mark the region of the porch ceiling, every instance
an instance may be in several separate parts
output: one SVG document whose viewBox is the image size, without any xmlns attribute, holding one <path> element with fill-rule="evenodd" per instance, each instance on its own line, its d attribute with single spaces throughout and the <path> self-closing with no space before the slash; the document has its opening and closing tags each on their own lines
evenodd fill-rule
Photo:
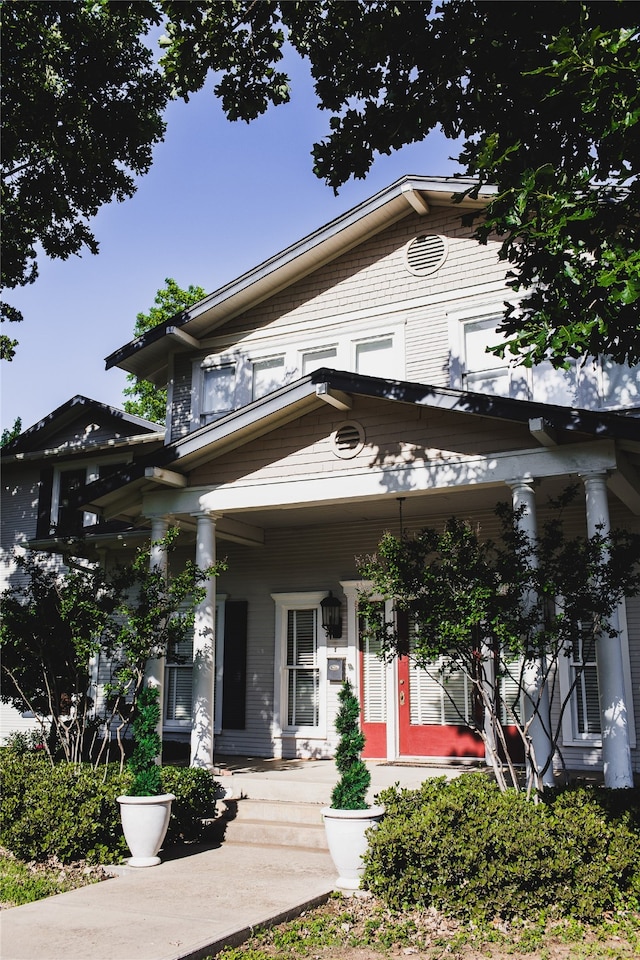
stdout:
<svg viewBox="0 0 640 960">
<path fill-rule="evenodd" d="M 388 530 L 397 533 L 400 529 L 400 514 L 404 526 L 412 527 L 429 524 L 456 514 L 471 517 L 478 514 L 492 514 L 497 503 L 511 500 L 511 493 L 506 484 L 499 482 L 492 486 L 478 488 L 453 488 L 431 492 L 410 492 L 400 500 L 398 496 L 391 494 L 378 498 L 365 498 L 353 501 L 315 505 L 290 505 L 265 509 L 254 509 L 221 514 L 216 528 L 220 539 L 238 539 L 234 536 L 226 537 L 225 520 L 231 518 L 264 530 L 283 528 L 300 528 L 318 526 L 330 527 L 358 523 L 378 523 L 381 531 Z M 538 486 L 540 505 L 544 504 L 548 498 L 557 496 L 567 485 L 567 477 L 545 479 Z M 176 518 L 184 528 L 196 527 L 193 516 L 177 514 Z"/>
</svg>

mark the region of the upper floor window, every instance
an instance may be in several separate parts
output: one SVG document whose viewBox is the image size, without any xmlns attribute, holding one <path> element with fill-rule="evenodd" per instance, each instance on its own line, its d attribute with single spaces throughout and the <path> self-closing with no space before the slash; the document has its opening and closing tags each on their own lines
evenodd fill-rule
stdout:
<svg viewBox="0 0 640 960">
<path fill-rule="evenodd" d="M 371 376 L 388 377 L 394 366 L 393 359 L 393 337 L 388 336 L 374 339 L 360 341 L 355 344 L 355 367 L 357 373 Z"/>
<path fill-rule="evenodd" d="M 252 399 L 255 400 L 265 396 L 277 389 L 284 384 L 285 378 L 285 359 L 283 355 L 260 360 L 253 361 L 252 380 Z"/>
<path fill-rule="evenodd" d="M 203 424 L 217 418 L 234 409 L 236 372 L 235 365 L 213 366 L 203 366 L 202 373 L 200 420 Z"/>
<path fill-rule="evenodd" d="M 453 317 L 450 324 L 451 358 L 451 385 L 456 388 L 543 403 L 591 409 L 607 407 L 640 406 L 640 380 L 638 370 L 604 361 L 600 363 L 588 358 L 582 361 L 570 360 L 568 369 L 555 369 L 548 361 L 529 368 L 514 363 L 507 354 L 503 358 L 486 350 L 503 342 L 496 329 L 500 322 L 500 311 L 496 309 L 482 316 Z"/>
<path fill-rule="evenodd" d="M 302 355 L 302 368 L 301 372 L 303 376 L 307 375 L 318 369 L 324 367 L 335 368 L 337 357 L 337 346 L 331 346 L 313 350 L 305 351 Z"/>
</svg>

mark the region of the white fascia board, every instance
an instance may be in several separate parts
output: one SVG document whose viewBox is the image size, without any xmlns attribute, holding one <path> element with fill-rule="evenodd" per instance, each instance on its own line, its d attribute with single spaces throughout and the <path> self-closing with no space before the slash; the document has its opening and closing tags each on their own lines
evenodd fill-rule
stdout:
<svg viewBox="0 0 640 960">
<path fill-rule="evenodd" d="M 251 404 L 195 433 L 176 441 L 173 445 L 176 455 L 174 465 L 182 467 L 182 461 L 198 454 L 212 456 L 215 447 L 224 445 L 225 441 L 232 440 L 235 446 L 244 441 L 240 438 L 244 430 L 267 432 L 282 424 L 282 416 L 294 418 L 303 414 L 297 405 L 306 400 L 320 404 L 316 396 L 316 386 L 308 377 L 298 383 L 264 399 L 256 404 Z"/>
<path fill-rule="evenodd" d="M 205 510 L 221 513 L 274 508 L 282 509 L 354 501 L 370 498 L 380 499 L 401 494 L 441 492 L 446 489 L 497 486 L 515 480 L 527 480 L 612 470 L 616 468 L 616 454 L 614 441 L 590 443 L 507 452 L 485 456 L 457 457 L 445 461 L 410 464 L 399 464 L 373 471 L 367 466 L 348 472 L 340 472 L 331 476 L 323 475 L 296 476 L 266 483 L 260 480 L 243 484 L 223 484 L 206 488 L 195 488 L 173 493 L 164 492 L 148 493 L 143 500 L 143 513 L 194 513 Z"/>
</svg>

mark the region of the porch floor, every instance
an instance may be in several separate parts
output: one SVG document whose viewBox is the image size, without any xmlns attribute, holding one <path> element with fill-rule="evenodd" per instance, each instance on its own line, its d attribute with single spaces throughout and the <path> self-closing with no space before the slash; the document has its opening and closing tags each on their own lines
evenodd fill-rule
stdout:
<svg viewBox="0 0 640 960">
<path fill-rule="evenodd" d="M 331 792 L 339 777 L 333 760 L 303 759 L 272 759 L 216 755 L 214 773 L 226 795 L 235 799 L 243 797 L 254 799 L 283 800 L 329 804 Z M 438 762 L 366 760 L 372 778 L 369 793 L 370 802 L 382 790 L 397 783 L 402 787 L 412 789 L 419 787 L 425 779 L 443 776 L 451 779 L 465 772 L 487 769 L 485 764 L 476 762 Z"/>
</svg>

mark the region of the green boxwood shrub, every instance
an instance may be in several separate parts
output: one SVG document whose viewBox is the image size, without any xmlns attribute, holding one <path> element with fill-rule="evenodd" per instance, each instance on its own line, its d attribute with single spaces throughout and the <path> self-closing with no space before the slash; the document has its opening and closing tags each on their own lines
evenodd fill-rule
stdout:
<svg viewBox="0 0 640 960">
<path fill-rule="evenodd" d="M 168 845 L 205 839 L 208 831 L 208 821 L 215 817 L 216 809 L 216 795 L 219 785 L 208 771 L 201 768 L 164 766 L 161 771 L 162 788 L 164 792 L 174 794 L 176 799 L 172 804 L 171 816 L 166 841 Z"/>
<path fill-rule="evenodd" d="M 92 863 L 119 862 L 128 853 L 122 832 L 117 796 L 130 791 L 133 777 L 129 771 L 120 772 L 119 764 L 111 764 L 96 771 L 89 764 L 78 767 L 65 763 L 51 765 L 46 756 L 31 751 L 20 755 L 3 748 L 0 752 L 0 784 L 3 800 L 0 810 L 0 844 L 21 859 L 42 861 L 55 854 L 64 864 L 83 858 Z M 205 837 L 205 828 L 201 819 L 214 817 L 216 784 L 209 772 L 200 769 L 164 767 L 162 771 L 162 789 L 175 795 L 166 845 L 188 842 Z"/>
<path fill-rule="evenodd" d="M 444 779 L 428 780 L 415 792 L 392 787 L 378 797 L 387 806 L 385 819 L 371 836 L 363 884 L 394 909 L 433 906 L 452 916 L 467 919 L 530 917 L 544 913 L 595 921 L 605 912 L 622 906 L 636 906 L 640 897 L 640 796 L 638 791 L 609 791 L 581 787 L 554 792 L 546 802 L 535 804 L 517 791 L 502 792 L 485 774 L 468 774 L 448 782 Z"/>
<path fill-rule="evenodd" d="M 77 768 L 67 762 L 51 765 L 47 757 L 37 753 L 15 754 L 10 751 L 1 751 L 0 772 L 3 801 L 0 811 L 0 843 L 21 859 L 41 861 L 55 854 L 64 863 L 80 859 L 96 862 L 119 861 L 126 853 L 116 798 L 123 791 L 130 778 L 129 774 L 122 775 L 115 764 L 96 772 L 88 765 Z"/>
</svg>

